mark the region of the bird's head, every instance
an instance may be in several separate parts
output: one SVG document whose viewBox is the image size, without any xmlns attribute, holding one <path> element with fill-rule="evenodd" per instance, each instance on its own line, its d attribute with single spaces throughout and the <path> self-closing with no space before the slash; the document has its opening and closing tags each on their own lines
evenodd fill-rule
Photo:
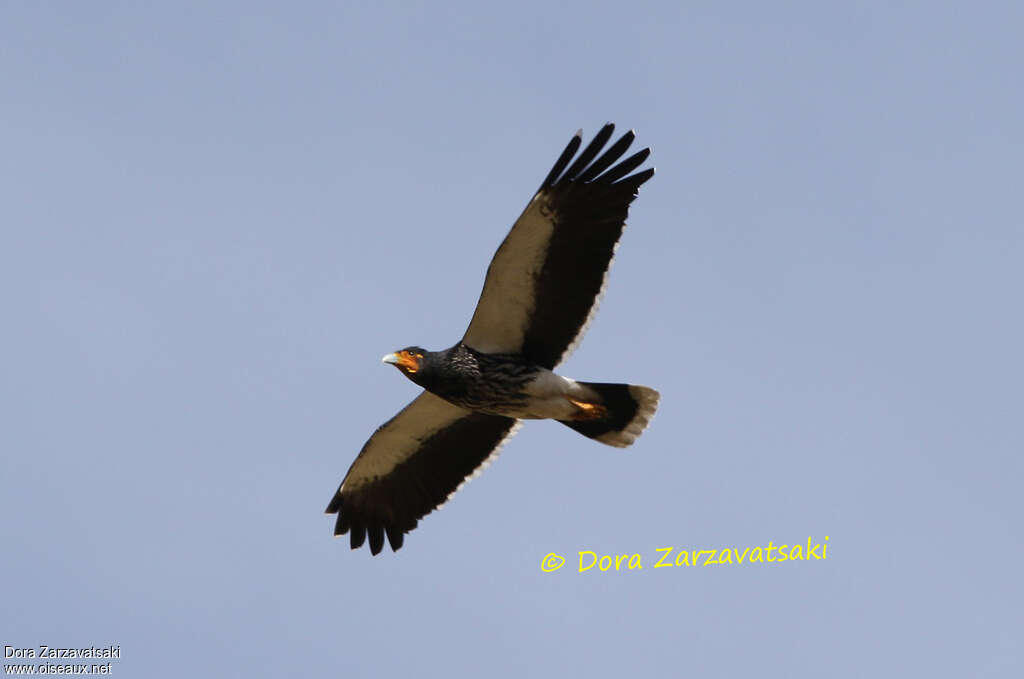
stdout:
<svg viewBox="0 0 1024 679">
<path fill-rule="evenodd" d="M 386 355 L 382 358 L 382 362 L 394 365 L 398 370 L 415 382 L 417 381 L 418 375 L 424 366 L 424 357 L 429 353 L 422 348 L 417 346 L 411 346 Z"/>
</svg>

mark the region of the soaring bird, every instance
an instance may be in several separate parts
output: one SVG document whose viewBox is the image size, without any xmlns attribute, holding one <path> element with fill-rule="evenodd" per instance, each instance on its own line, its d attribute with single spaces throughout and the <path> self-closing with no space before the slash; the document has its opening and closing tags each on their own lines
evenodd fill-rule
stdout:
<svg viewBox="0 0 1024 679">
<path fill-rule="evenodd" d="M 640 186 L 653 176 L 654 168 L 633 173 L 650 155 L 648 147 L 620 161 L 636 136 L 630 130 L 602 153 L 615 128 L 608 122 L 578 156 L 583 131 L 572 138 L 494 255 L 475 311 L 463 338 L 449 349 L 433 352 L 413 345 L 382 358 L 425 391 L 369 437 L 325 511 L 337 515 L 334 535 L 350 534 L 351 549 L 358 549 L 368 537 L 371 554 L 382 551 L 385 534 L 394 552 L 424 516 L 441 506 L 471 477 L 497 455 L 499 449 L 525 419 L 553 419 L 596 441 L 612 446 L 628 447 L 646 427 L 658 406 L 659 392 L 644 386 L 576 381 L 551 371 L 576 347 L 597 307 L 628 212 Z"/>
</svg>

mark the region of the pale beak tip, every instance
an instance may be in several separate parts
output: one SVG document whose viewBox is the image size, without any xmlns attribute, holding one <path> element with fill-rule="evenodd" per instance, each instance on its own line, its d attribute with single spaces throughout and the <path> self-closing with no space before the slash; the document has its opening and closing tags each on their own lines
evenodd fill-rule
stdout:
<svg viewBox="0 0 1024 679">
<path fill-rule="evenodd" d="M 397 364 L 399 360 L 398 356 L 394 353 L 390 353 L 382 357 L 382 363 L 393 364 Z"/>
</svg>

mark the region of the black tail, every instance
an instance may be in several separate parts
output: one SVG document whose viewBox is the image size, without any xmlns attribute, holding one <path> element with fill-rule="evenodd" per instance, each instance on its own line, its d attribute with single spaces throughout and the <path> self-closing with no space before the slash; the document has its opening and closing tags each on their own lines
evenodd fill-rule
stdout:
<svg viewBox="0 0 1024 679">
<path fill-rule="evenodd" d="M 623 384 L 577 382 L 594 393 L 581 406 L 579 419 L 558 421 L 586 436 L 611 446 L 626 447 L 632 444 L 648 425 L 657 408 L 660 397 L 658 392 L 648 387 Z"/>
</svg>

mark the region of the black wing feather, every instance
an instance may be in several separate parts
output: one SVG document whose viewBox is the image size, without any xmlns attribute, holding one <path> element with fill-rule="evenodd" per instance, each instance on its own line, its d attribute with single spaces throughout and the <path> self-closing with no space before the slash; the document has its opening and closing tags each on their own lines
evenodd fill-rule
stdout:
<svg viewBox="0 0 1024 679">
<path fill-rule="evenodd" d="M 614 144 L 597 160 L 588 167 L 583 173 L 578 176 L 577 181 L 584 182 L 588 182 L 592 181 L 624 154 L 635 138 L 635 133 L 631 130 L 624 135 Z"/>
<path fill-rule="evenodd" d="M 375 523 L 368 526 L 368 534 L 371 553 L 374 555 L 378 554 L 382 549 L 384 542 L 384 528 L 382 524 L 378 523 Z"/>
<path fill-rule="evenodd" d="M 614 124 L 608 122 L 595 136 L 565 174 L 565 177 L 571 180 L 576 178 L 598 154 L 610 138 L 614 130 Z"/>
<path fill-rule="evenodd" d="M 354 521 L 350 530 L 350 544 L 352 549 L 356 549 L 362 546 L 365 540 L 366 534 L 366 529 L 364 524 L 358 521 Z"/>
<path fill-rule="evenodd" d="M 626 159 L 600 177 L 600 181 L 604 183 L 613 183 L 624 177 L 642 164 L 650 154 L 650 148 L 645 148 Z"/>
<path fill-rule="evenodd" d="M 541 185 L 541 189 L 553 183 L 562 173 L 582 143 L 582 129 L 574 135 L 558 159 Z"/>
</svg>

